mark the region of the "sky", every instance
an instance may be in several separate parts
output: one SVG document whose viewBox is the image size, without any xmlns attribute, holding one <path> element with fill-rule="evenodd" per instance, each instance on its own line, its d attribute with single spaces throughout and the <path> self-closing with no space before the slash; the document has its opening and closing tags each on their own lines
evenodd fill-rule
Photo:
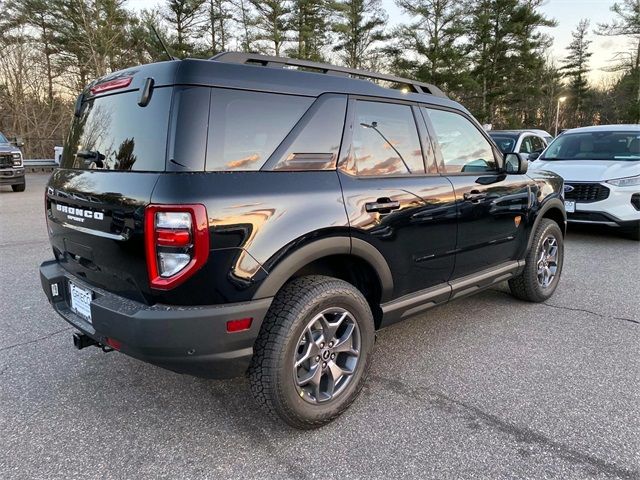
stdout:
<svg viewBox="0 0 640 480">
<path fill-rule="evenodd" d="M 541 8 L 546 17 L 557 21 L 558 25 L 553 28 L 546 28 L 542 30 L 554 39 L 551 50 L 552 57 L 559 64 L 561 59 L 566 56 L 566 48 L 571 41 L 571 33 L 576 27 L 579 21 L 584 18 L 589 19 L 591 23 L 590 28 L 591 32 L 599 23 L 609 23 L 615 16 L 609 9 L 617 0 L 547 0 Z M 589 37 L 592 42 L 590 48 L 593 54 L 590 60 L 590 81 L 595 84 L 605 81 L 614 75 L 605 71 L 615 54 L 628 49 L 627 43 L 628 39 L 621 37 L 610 37 L 596 36 L 592 32 Z M 382 0 L 383 6 L 389 15 L 389 25 L 410 21 L 410 17 L 403 14 L 393 0 Z M 163 2 L 156 0 L 128 0 L 128 6 L 135 9 L 150 8 Z"/>
</svg>

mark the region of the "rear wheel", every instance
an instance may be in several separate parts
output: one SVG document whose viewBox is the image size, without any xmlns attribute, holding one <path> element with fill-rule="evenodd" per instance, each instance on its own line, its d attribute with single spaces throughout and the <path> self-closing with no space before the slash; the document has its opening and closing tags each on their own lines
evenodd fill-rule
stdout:
<svg viewBox="0 0 640 480">
<path fill-rule="evenodd" d="M 16 192 L 21 192 L 25 191 L 26 185 L 26 183 L 21 183 L 23 184 L 15 184 L 11 186 L 13 191 Z"/>
<path fill-rule="evenodd" d="M 509 286 L 513 295 L 523 300 L 534 302 L 542 302 L 551 297 L 557 286 L 562 271 L 564 255 L 563 235 L 558 224 L 552 220 L 544 218 L 540 222 L 535 232 L 531 248 L 527 255 L 525 268 L 519 276 L 509 280 Z"/>
<path fill-rule="evenodd" d="M 346 410 L 358 395 L 365 381 L 375 337 L 373 318 L 368 303 L 355 287 L 345 281 L 323 276 L 308 276 L 292 280 L 277 294 L 264 322 L 255 346 L 255 351 L 249 371 L 252 392 L 258 403 L 270 414 L 279 417 L 293 427 L 304 429 L 316 428 L 330 422 Z"/>
</svg>

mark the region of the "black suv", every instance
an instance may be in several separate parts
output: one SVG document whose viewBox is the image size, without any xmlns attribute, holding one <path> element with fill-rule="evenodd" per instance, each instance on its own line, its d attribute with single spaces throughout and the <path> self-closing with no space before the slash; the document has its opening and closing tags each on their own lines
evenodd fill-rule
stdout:
<svg viewBox="0 0 640 480">
<path fill-rule="evenodd" d="M 73 338 L 78 348 L 95 344 L 179 372 L 214 378 L 248 374 L 256 401 L 297 428 L 312 428 L 327 423 L 347 408 L 362 388 L 371 359 L 376 330 L 446 302 L 508 280 L 516 297 L 539 303 L 553 294 L 561 275 L 566 217 L 562 199 L 562 178 L 548 172 L 526 175 L 527 162 L 515 153 L 504 157 L 467 110 L 431 85 L 375 73 L 276 57 L 228 53 L 206 60 L 172 61 L 131 68 L 94 81 L 79 97 L 61 165 L 46 186 L 46 220 L 55 259 L 40 265 L 42 286 L 55 310 L 80 331 Z"/>
</svg>

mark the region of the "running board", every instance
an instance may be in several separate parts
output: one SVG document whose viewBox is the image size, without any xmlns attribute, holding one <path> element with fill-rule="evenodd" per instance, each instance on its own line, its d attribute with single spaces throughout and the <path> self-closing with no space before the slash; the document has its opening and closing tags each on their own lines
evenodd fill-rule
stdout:
<svg viewBox="0 0 640 480">
<path fill-rule="evenodd" d="M 433 307 L 447 302 L 451 300 L 461 298 L 475 293 L 516 276 L 523 271 L 525 260 L 518 260 L 509 262 L 445 283 L 434 286 L 399 298 L 381 305 L 383 316 L 381 324 L 382 328 L 423 312 Z"/>
</svg>

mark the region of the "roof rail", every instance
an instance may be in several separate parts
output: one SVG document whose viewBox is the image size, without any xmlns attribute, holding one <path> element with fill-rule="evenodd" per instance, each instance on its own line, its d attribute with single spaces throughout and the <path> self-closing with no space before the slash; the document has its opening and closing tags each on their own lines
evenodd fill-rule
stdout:
<svg viewBox="0 0 640 480">
<path fill-rule="evenodd" d="M 337 66 L 329 64 L 304 60 L 258 54 L 238 52 L 222 52 L 210 58 L 209 60 L 225 63 L 246 64 L 261 65 L 271 67 L 281 68 L 287 66 L 292 66 L 299 67 L 327 74 L 349 77 L 361 77 L 366 79 L 381 80 L 410 86 L 418 93 L 425 93 L 441 97 L 447 98 L 443 91 L 434 85 L 392 75 L 377 73 L 370 71 Z"/>
</svg>

